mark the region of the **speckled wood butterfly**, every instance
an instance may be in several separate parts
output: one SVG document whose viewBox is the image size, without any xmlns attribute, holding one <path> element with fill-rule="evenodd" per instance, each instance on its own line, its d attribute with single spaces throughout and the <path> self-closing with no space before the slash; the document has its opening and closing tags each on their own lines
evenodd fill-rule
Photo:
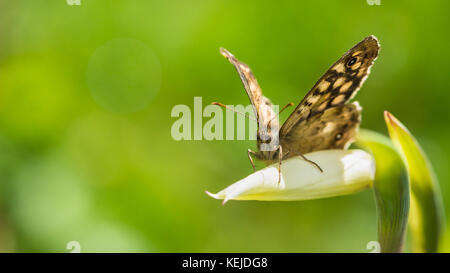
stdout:
<svg viewBox="0 0 450 273">
<path fill-rule="evenodd" d="M 307 161 L 315 165 L 322 171 L 319 165 L 307 159 L 303 154 L 315 151 L 329 149 L 346 149 L 354 139 L 360 124 L 361 108 L 357 102 L 347 103 L 358 91 L 370 73 L 370 69 L 378 55 L 380 47 L 376 36 L 369 36 L 357 44 L 347 52 L 335 63 L 329 69 L 317 82 L 298 105 L 281 127 L 276 120 L 277 115 L 272 108 L 270 100 L 263 96 L 261 89 L 249 67 L 235 58 L 230 52 L 221 48 L 221 54 L 227 58 L 236 68 L 251 102 L 258 122 L 257 140 L 258 152 L 248 150 L 248 156 L 254 169 L 252 155 L 268 164 L 278 161 L 280 170 L 281 160 L 296 156 L 300 156 Z M 222 106 L 224 104 L 214 103 Z"/>
</svg>

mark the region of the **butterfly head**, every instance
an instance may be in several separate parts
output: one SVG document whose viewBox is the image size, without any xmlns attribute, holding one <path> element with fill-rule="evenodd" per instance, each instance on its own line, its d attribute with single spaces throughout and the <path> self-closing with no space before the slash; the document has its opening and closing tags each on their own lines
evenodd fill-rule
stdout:
<svg viewBox="0 0 450 273">
<path fill-rule="evenodd" d="M 278 131 L 278 126 L 276 130 L 275 130 L 269 126 L 265 127 L 259 128 L 257 136 L 257 143 L 259 151 L 264 152 L 262 153 L 269 152 L 275 152 L 278 148 L 279 144 Z M 262 157 L 272 157 L 267 155 Z"/>
</svg>

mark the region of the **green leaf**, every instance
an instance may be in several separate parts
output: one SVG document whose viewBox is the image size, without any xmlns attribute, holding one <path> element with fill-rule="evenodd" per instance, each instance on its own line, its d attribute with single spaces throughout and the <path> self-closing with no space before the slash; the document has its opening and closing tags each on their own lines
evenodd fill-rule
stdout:
<svg viewBox="0 0 450 273">
<path fill-rule="evenodd" d="M 426 155 L 416 140 L 404 125 L 393 116 L 389 112 L 385 111 L 385 119 L 392 142 L 397 149 L 407 167 L 408 171 L 411 188 L 411 203 L 410 220 L 409 224 L 412 235 L 412 246 L 414 252 L 437 252 L 438 248 L 439 240 L 443 232 L 443 228 L 444 216 L 441 196 L 437 180 L 431 165 Z"/>
<path fill-rule="evenodd" d="M 374 183 L 373 185 L 376 203 L 378 222 L 378 239 L 381 248 L 381 252 L 401 252 L 403 248 L 409 210 L 409 188 L 407 172 L 402 160 L 389 139 L 385 136 L 375 132 L 367 130 L 361 130 L 356 144 L 372 152 L 376 162 L 376 170 Z"/>
</svg>

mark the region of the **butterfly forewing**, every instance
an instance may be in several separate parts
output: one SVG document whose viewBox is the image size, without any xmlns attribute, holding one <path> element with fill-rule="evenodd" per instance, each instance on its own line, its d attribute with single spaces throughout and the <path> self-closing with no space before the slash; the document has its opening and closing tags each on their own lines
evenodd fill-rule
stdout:
<svg viewBox="0 0 450 273">
<path fill-rule="evenodd" d="M 261 151 L 261 146 L 264 146 L 263 151 L 265 150 L 269 152 L 261 155 L 264 159 L 271 157 L 278 144 L 278 138 L 279 124 L 272 106 L 272 104 L 269 99 L 262 95 L 261 89 L 253 73 L 247 64 L 240 61 L 232 54 L 224 48 L 220 49 L 221 54 L 229 60 L 235 67 L 239 75 L 253 107 L 258 123 L 258 130 L 257 135 L 258 147 Z"/>
<path fill-rule="evenodd" d="M 374 61 L 378 55 L 380 46 L 375 36 L 369 36 L 349 50 L 335 63 L 331 66 L 325 74 L 321 77 L 296 108 L 283 125 L 280 131 L 280 140 L 284 138 L 294 140 L 294 136 L 298 135 L 297 130 L 302 130 L 307 123 L 303 122 L 328 109 L 346 104 L 357 92 L 360 88 L 369 74 Z M 303 141 L 299 139 L 295 141 Z"/>
</svg>

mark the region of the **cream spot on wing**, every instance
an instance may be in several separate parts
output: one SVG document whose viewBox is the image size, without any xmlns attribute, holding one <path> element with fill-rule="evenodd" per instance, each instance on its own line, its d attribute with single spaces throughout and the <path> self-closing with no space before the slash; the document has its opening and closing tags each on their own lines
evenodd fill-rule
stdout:
<svg viewBox="0 0 450 273">
<path fill-rule="evenodd" d="M 335 129 L 336 125 L 331 122 L 328 122 L 324 128 L 322 129 L 322 133 L 325 134 L 327 134 L 331 132 Z"/>
<path fill-rule="evenodd" d="M 323 95 L 321 99 L 322 99 L 322 101 L 329 99 L 327 98 L 331 96 L 331 93 L 325 93 L 327 94 Z"/>
<path fill-rule="evenodd" d="M 343 63 L 340 63 L 336 65 L 333 67 L 333 71 L 334 70 L 337 72 L 343 73 L 345 72 L 345 68 Z"/>
<path fill-rule="evenodd" d="M 353 82 L 351 81 L 346 82 L 344 85 L 343 84 L 339 91 L 340 92 L 346 92 L 352 84 Z"/>
<path fill-rule="evenodd" d="M 324 110 L 325 110 L 326 107 L 328 103 L 328 101 L 326 101 L 322 103 L 317 109 L 317 111 L 322 112 Z"/>
<path fill-rule="evenodd" d="M 311 105 L 317 102 L 318 101 L 320 96 L 310 96 L 312 97 L 308 98 L 307 103 L 311 104 Z"/>
<path fill-rule="evenodd" d="M 317 85 L 317 87 L 320 92 L 324 92 L 330 85 L 330 82 L 323 80 Z"/>
<path fill-rule="evenodd" d="M 345 81 L 345 77 L 341 77 L 335 81 L 333 85 L 333 89 L 334 89 L 342 85 Z"/>
<path fill-rule="evenodd" d="M 251 81 L 249 84 L 250 90 L 255 90 L 257 87 L 254 81 Z"/>
<path fill-rule="evenodd" d="M 304 108 L 304 109 L 301 115 L 305 117 L 307 117 L 308 116 L 310 112 L 310 108 Z"/>
<path fill-rule="evenodd" d="M 353 69 L 351 70 L 355 70 L 358 69 L 361 65 L 363 63 L 360 62 L 358 62 L 351 67 Z"/>
<path fill-rule="evenodd" d="M 332 100 L 332 105 L 336 105 L 342 103 L 345 99 L 345 95 L 342 94 L 336 97 Z"/>
<path fill-rule="evenodd" d="M 362 51 L 357 51 L 353 53 L 352 56 L 356 56 L 362 53 Z"/>
<path fill-rule="evenodd" d="M 365 73 L 366 72 L 365 69 L 362 69 L 358 72 L 357 77 L 362 77 Z"/>
<path fill-rule="evenodd" d="M 331 93 L 327 93 L 323 95 L 324 96 L 319 97 L 321 101 L 325 101 L 326 100 L 330 97 Z"/>
</svg>

